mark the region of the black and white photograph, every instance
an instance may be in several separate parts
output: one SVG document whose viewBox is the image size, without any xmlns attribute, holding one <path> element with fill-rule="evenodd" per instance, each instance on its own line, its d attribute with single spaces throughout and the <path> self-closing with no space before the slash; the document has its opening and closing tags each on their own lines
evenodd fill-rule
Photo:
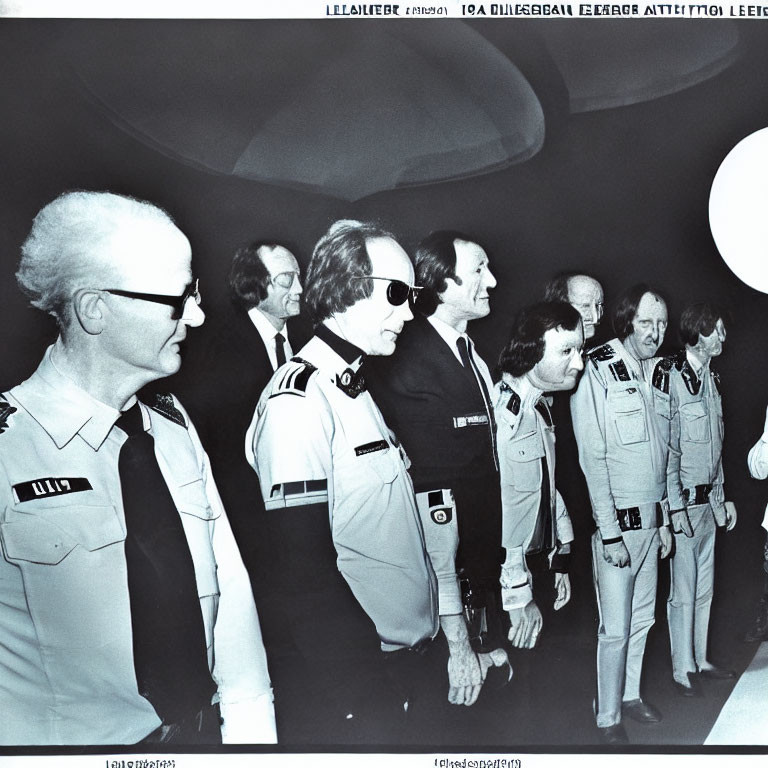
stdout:
<svg viewBox="0 0 768 768">
<path fill-rule="evenodd" d="M 768 6 L 560 3 L 389 4 L 263 3 L 104 3 L 94 10 L 0 0 L 0 714 L 0 765 L 53 764 L 66 757 L 118 768 L 145 760 L 288 760 L 311 754 L 366 765 L 382 755 L 414 765 L 520 768 L 570 759 L 698 755 L 745 761 L 768 754 L 768 26 Z"/>
</svg>

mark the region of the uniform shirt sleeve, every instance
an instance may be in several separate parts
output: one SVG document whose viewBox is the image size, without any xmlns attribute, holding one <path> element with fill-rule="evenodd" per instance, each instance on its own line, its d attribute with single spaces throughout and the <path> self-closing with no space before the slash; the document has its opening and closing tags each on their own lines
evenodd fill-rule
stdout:
<svg viewBox="0 0 768 768">
<path fill-rule="evenodd" d="M 531 576 L 528 570 L 522 546 L 507 549 L 506 559 L 502 566 L 500 580 L 501 586 L 502 606 L 504 610 L 508 611 L 521 608 L 533 601 Z"/>
<path fill-rule="evenodd" d="M 749 451 L 747 462 L 751 476 L 756 479 L 765 479 L 768 475 L 768 441 L 764 435 L 758 441 Z"/>
<path fill-rule="evenodd" d="M 685 509 L 685 503 L 680 475 L 681 457 L 682 453 L 680 445 L 681 427 L 680 404 L 676 389 L 675 373 L 674 368 L 670 373 L 670 404 L 671 416 L 669 438 L 669 448 L 667 466 L 667 494 L 670 510 L 675 511 Z"/>
<path fill-rule="evenodd" d="M 426 547 L 438 584 L 439 605 L 438 610 L 439 615 L 455 615 L 463 612 L 463 605 L 455 561 L 459 540 L 456 506 L 452 492 L 445 488 L 442 492 L 443 502 L 450 500 L 450 505 L 441 504 L 431 508 L 429 504 L 429 492 L 421 492 L 416 494 L 417 505 L 424 530 Z"/>
<path fill-rule="evenodd" d="M 614 499 L 611 492 L 607 461 L 605 412 L 606 408 L 606 387 L 594 364 L 589 361 L 576 391 L 572 396 L 570 405 L 574 432 L 578 447 L 580 463 L 586 479 L 592 505 L 594 518 L 603 540 L 621 538 L 621 532 L 616 515 Z"/>
<path fill-rule="evenodd" d="M 574 535 L 572 522 L 564 501 L 559 491 L 556 491 L 556 526 L 557 540 L 563 545 L 568 544 L 574 540 Z"/>
<path fill-rule="evenodd" d="M 213 523 L 212 543 L 217 566 L 217 577 L 220 593 L 214 627 L 214 661 L 213 676 L 218 688 L 222 719 L 222 743 L 277 743 L 277 738 L 272 691 L 258 616 L 247 572 L 244 566 L 210 469 L 210 464 L 192 424 L 188 420 L 190 436 L 202 462 L 203 476 L 207 498 L 212 509 L 217 516 Z"/>
</svg>

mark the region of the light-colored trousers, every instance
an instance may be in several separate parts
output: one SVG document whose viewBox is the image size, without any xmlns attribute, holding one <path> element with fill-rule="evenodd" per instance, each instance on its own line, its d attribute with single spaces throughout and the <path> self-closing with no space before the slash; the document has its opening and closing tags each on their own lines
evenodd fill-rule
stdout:
<svg viewBox="0 0 768 768">
<path fill-rule="evenodd" d="M 678 682 L 688 686 L 687 672 L 694 673 L 707 662 L 706 655 L 709 620 L 714 580 L 714 551 L 716 527 L 714 516 L 709 504 L 691 506 L 687 510 L 694 536 L 689 538 L 682 533 L 675 533 L 675 553 L 671 560 L 671 581 L 667 609 L 672 661 L 673 677 Z"/>
<path fill-rule="evenodd" d="M 592 537 L 593 573 L 599 611 L 597 657 L 597 685 L 596 718 L 597 726 L 602 728 L 617 724 L 621 719 L 621 702 L 640 699 L 640 681 L 644 651 L 648 632 L 653 624 L 657 583 L 659 538 L 658 529 L 654 528 L 623 532 L 623 539 L 630 556 L 630 565 L 620 568 L 606 562 L 603 556 L 603 545 L 598 531 Z"/>
</svg>

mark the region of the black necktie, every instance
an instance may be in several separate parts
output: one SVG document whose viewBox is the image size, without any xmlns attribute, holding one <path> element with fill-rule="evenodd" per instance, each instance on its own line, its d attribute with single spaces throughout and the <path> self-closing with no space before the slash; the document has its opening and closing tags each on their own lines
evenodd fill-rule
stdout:
<svg viewBox="0 0 768 768">
<path fill-rule="evenodd" d="M 275 336 L 276 362 L 278 367 L 286 363 L 286 358 L 284 346 L 286 339 L 279 331 Z"/>
<path fill-rule="evenodd" d="M 460 336 L 456 341 L 462 363 L 465 368 L 473 373 L 479 387 L 483 399 L 488 421 L 493 458 L 495 467 L 497 471 L 499 467 L 496 443 L 496 427 L 493 409 L 486 384 L 481 374 L 474 361 L 471 347 L 464 336 Z"/>
<path fill-rule="evenodd" d="M 193 563 L 180 517 L 157 462 L 152 435 L 144 430 L 140 408 L 137 402 L 117 420 L 116 425 L 129 436 L 121 448 L 118 464 L 126 525 L 125 549 L 133 636 L 134 664 L 139 692 L 150 701 L 164 724 L 175 723 L 198 712 L 209 703 L 217 688 L 209 672 L 204 628 Z"/>
</svg>

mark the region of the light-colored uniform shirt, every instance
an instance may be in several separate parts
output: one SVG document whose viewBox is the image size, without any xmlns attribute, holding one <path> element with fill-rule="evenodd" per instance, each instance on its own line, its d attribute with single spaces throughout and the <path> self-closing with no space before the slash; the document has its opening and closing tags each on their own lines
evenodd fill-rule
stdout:
<svg viewBox="0 0 768 768">
<path fill-rule="evenodd" d="M 248 312 L 248 316 L 259 334 L 265 346 L 273 372 L 278 366 L 277 361 L 276 342 L 275 337 L 278 332 L 266 316 L 257 307 L 253 307 Z M 293 355 L 292 350 L 288 336 L 287 324 L 286 323 L 280 333 L 285 338 L 284 349 L 286 360 L 289 360 Z"/>
<path fill-rule="evenodd" d="M 703 366 L 686 351 L 674 358 L 668 358 L 671 417 L 667 491 L 671 510 L 681 510 L 687 506 L 682 490 L 688 489 L 692 495 L 697 485 L 712 485 L 709 500 L 717 525 L 726 525 L 724 501 L 722 458 L 723 433 L 722 403 L 713 372 L 707 364 Z"/>
<path fill-rule="evenodd" d="M 150 702 L 138 692 L 133 662 L 131 618 L 124 549 L 125 523 L 118 467 L 119 451 L 127 436 L 113 426 L 120 413 L 93 398 L 58 371 L 52 362 L 49 349 L 35 374 L 0 399 L 0 712 L 0 744 L 117 744 L 138 742 L 161 724 Z M 258 619 L 247 576 L 197 434 L 176 400 L 166 395 L 157 401 L 166 416 L 141 404 L 145 427 L 154 438 L 159 466 L 178 509 L 193 560 L 212 674 L 223 718 L 222 735 L 224 743 L 276 742 L 271 689 Z"/>
<path fill-rule="evenodd" d="M 555 488 L 555 425 L 548 425 L 535 406 L 543 397 L 543 392 L 533 386 L 526 377 L 514 378 L 505 373 L 502 380 L 494 386 L 492 397 L 496 417 L 502 500 L 502 544 L 506 549 L 507 555 L 502 571 L 502 595 L 505 611 L 522 607 L 533 599 L 531 577 L 524 558 L 531 544 L 540 510 L 543 479 L 542 457 L 546 458 L 551 502 L 554 506 L 556 535 L 559 544 L 569 544 L 574 538 L 572 524 L 563 500 Z"/>
<path fill-rule="evenodd" d="M 288 516 L 293 506 L 327 502 L 337 565 L 364 611 L 374 622 L 384 651 L 410 647 L 436 634 L 438 628 L 436 579 L 428 558 L 405 453 L 396 442 L 367 390 L 352 398 L 337 385 L 337 377 L 346 382 L 355 371 L 324 341 L 315 336 L 298 352 L 299 361 L 289 361 L 276 372 L 261 397 L 246 439 L 246 458 L 258 473 L 267 510 L 283 508 Z"/>
<path fill-rule="evenodd" d="M 590 351 L 584 373 L 570 403 L 574 433 L 577 441 L 581 466 L 587 481 L 595 520 L 603 541 L 621 537 L 616 510 L 640 507 L 643 530 L 656 526 L 655 503 L 661 503 L 664 524 L 668 523 L 668 504 L 666 500 L 666 480 L 670 413 L 669 396 L 652 384 L 659 357 L 637 362 L 617 338 Z"/>
</svg>

